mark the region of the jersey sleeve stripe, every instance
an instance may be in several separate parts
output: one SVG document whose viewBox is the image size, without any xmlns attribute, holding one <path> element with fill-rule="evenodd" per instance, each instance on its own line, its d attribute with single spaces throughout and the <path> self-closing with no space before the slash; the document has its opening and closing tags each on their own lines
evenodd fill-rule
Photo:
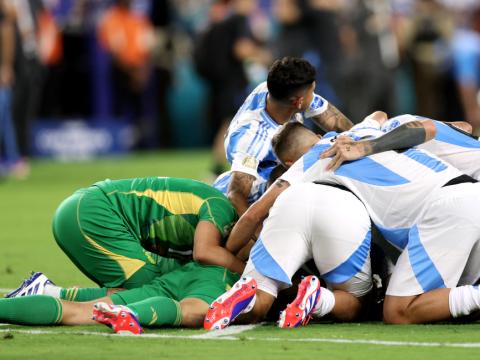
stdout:
<svg viewBox="0 0 480 360">
<path fill-rule="evenodd" d="M 238 144 L 240 141 L 249 130 L 251 126 L 251 124 L 247 124 L 243 126 L 234 131 L 230 137 L 229 136 L 229 141 L 226 149 L 227 159 L 231 164 L 233 161 L 233 155 L 235 154 L 237 147 L 238 149 Z"/>
</svg>

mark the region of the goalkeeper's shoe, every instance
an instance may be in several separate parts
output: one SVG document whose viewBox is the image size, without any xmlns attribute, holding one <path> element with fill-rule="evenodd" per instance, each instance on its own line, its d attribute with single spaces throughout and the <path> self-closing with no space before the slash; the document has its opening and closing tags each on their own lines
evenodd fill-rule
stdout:
<svg viewBox="0 0 480 360">
<path fill-rule="evenodd" d="M 279 328 L 295 328 L 308 323 L 311 317 L 311 314 L 317 303 L 320 298 L 321 292 L 321 287 L 319 279 L 316 277 L 311 275 L 304 278 L 299 285 L 297 295 L 294 301 L 287 305 L 286 309 L 281 312 L 278 324 Z"/>
<path fill-rule="evenodd" d="M 229 325 L 238 316 L 243 313 L 249 312 L 253 307 L 255 302 L 256 288 L 257 287 L 255 279 L 248 277 L 243 277 L 234 284 L 232 288 L 215 300 L 210 306 L 204 321 L 204 328 L 207 330 L 217 330 L 222 329 Z"/>
<path fill-rule="evenodd" d="M 134 312 L 126 306 L 118 305 L 112 305 L 102 302 L 94 303 L 93 310 L 93 315 L 92 319 L 99 323 L 106 325 L 118 334 L 125 335 L 137 335 L 143 333 L 143 330 Z"/>
<path fill-rule="evenodd" d="M 16 289 L 5 295 L 6 298 L 12 298 L 24 296 L 35 295 L 39 295 L 43 294 L 46 285 L 54 285 L 54 283 L 47 278 L 43 273 L 39 272 L 32 272 L 29 278 L 25 279 L 21 285 Z"/>
</svg>

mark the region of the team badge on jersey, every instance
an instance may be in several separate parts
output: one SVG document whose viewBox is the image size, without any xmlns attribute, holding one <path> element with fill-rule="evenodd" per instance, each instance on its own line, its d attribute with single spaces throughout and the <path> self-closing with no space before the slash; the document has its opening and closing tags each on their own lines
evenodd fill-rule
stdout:
<svg viewBox="0 0 480 360">
<path fill-rule="evenodd" d="M 259 162 L 255 157 L 251 156 L 248 156 L 244 158 L 242 162 L 242 165 L 248 168 L 250 168 L 256 170 L 258 166 Z"/>
</svg>

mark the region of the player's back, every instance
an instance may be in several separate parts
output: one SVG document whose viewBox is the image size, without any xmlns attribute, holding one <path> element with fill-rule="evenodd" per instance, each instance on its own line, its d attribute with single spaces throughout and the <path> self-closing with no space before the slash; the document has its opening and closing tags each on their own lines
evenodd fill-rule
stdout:
<svg viewBox="0 0 480 360">
<path fill-rule="evenodd" d="M 436 136 L 431 140 L 425 143 L 418 145 L 417 147 L 428 151 L 451 164 L 464 173 L 480 181 L 480 142 L 474 137 L 451 125 L 439 121 L 433 120 L 436 127 Z M 401 125 L 410 122 L 427 118 L 406 114 L 389 119 L 382 127 L 382 132 L 389 132 Z"/>
<path fill-rule="evenodd" d="M 231 170 L 247 173 L 267 181 L 270 173 L 273 168 L 278 162 L 271 146 L 271 140 L 280 125 L 272 119 L 266 110 L 266 105 L 268 93 L 266 81 L 256 87 L 248 97 L 237 112 L 230 125 L 225 140 L 225 150 L 227 159 L 231 165 Z"/>
<path fill-rule="evenodd" d="M 365 205 L 371 218 L 387 239 L 402 249 L 406 244 L 408 231 L 422 213 L 429 199 L 436 190 L 446 184 L 452 179 L 462 175 L 460 171 L 425 151 L 417 149 L 409 149 L 401 153 L 389 151 L 373 155 L 354 161 L 344 163 L 334 172 L 324 170 L 330 159 L 318 160 L 321 153 L 331 146 L 332 138 L 322 140 L 292 166 L 281 178 L 290 183 L 316 181 L 343 185 L 357 195 Z"/>
<path fill-rule="evenodd" d="M 223 235 L 226 227 L 232 224 L 236 217 L 235 210 L 229 201 L 221 192 L 206 184 L 192 179 L 167 178 L 162 177 L 147 177 L 119 180 L 106 180 L 93 184 L 104 192 L 112 204 L 113 210 L 123 217 L 127 225 L 141 240 L 143 244 L 169 248 L 180 251 L 192 249 L 195 229 L 200 220 L 206 220 L 214 223 Z"/>
</svg>

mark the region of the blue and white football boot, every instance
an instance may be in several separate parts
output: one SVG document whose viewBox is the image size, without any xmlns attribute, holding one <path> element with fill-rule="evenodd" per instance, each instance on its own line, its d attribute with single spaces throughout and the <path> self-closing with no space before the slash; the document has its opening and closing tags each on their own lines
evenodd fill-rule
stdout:
<svg viewBox="0 0 480 360">
<path fill-rule="evenodd" d="M 35 295 L 39 295 L 43 294 L 46 285 L 54 285 L 54 283 L 47 278 L 43 273 L 39 272 L 32 272 L 29 278 L 25 279 L 21 285 L 16 289 L 5 295 L 6 298 L 13 298 L 17 297 Z"/>
</svg>

